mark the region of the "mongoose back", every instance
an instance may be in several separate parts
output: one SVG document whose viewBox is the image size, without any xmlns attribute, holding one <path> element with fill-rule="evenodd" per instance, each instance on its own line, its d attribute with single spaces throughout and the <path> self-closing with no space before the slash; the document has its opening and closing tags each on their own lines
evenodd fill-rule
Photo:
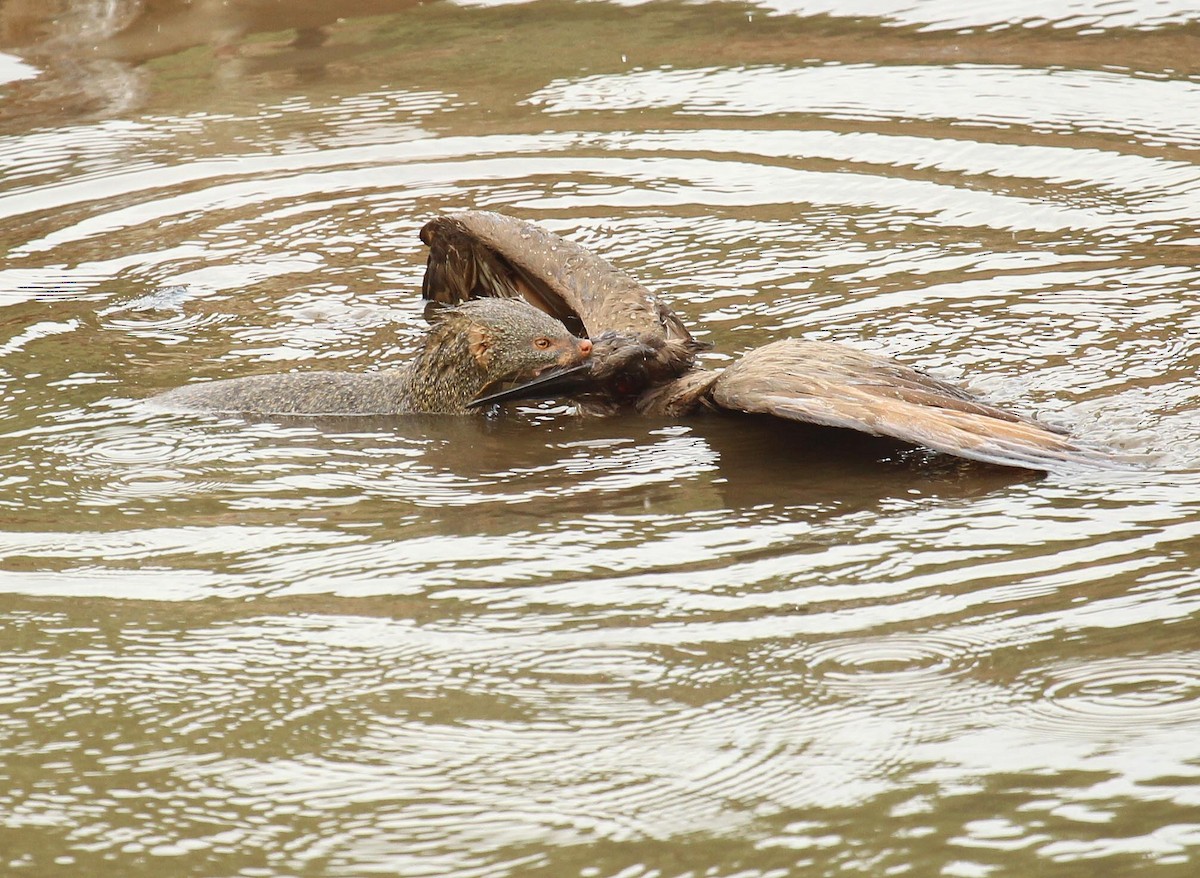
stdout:
<svg viewBox="0 0 1200 878">
<path fill-rule="evenodd" d="M 466 414 L 474 410 L 468 405 L 483 393 L 580 367 L 592 353 L 591 341 L 572 336 L 562 323 L 520 300 L 483 299 L 436 312 L 422 348 L 411 363 L 375 373 L 315 371 L 244 377 L 183 386 L 151 398 L 166 408 L 283 415 L 381 415 L 411 413 Z"/>
</svg>

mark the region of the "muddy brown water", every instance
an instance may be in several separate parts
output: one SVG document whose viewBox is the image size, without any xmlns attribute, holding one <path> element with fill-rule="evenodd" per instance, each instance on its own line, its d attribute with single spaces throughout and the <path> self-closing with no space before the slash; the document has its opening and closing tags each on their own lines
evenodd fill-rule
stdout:
<svg viewBox="0 0 1200 878">
<path fill-rule="evenodd" d="M 48 876 L 581 876 L 1194 876 L 1200 860 L 1200 88 L 1200 16 L 1189 2 L 877 2 L 420 4 L 6 0 L 0 11 L 0 874 Z M 437 211 L 496 208 L 541 222 L 632 270 L 715 345 L 710 365 L 783 335 L 838 340 L 903 358 L 1137 457 L 1139 470 L 1030 478 L 845 435 L 738 418 L 585 421 L 553 402 L 496 417 L 288 422 L 178 415 L 149 410 L 141 398 L 187 381 L 304 368 L 369 369 L 404 360 L 421 334 L 419 226 Z"/>
</svg>

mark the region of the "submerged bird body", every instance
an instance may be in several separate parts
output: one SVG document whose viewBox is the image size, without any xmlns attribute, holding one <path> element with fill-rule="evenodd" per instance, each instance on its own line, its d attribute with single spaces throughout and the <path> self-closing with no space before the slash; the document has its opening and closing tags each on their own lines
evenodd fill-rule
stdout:
<svg viewBox="0 0 1200 878">
<path fill-rule="evenodd" d="M 375 373 L 305 372 L 245 377 L 184 386 L 155 397 L 155 402 L 166 407 L 240 413 L 291 415 L 380 415 L 410 413 L 466 414 L 472 411 L 471 403 L 483 393 L 546 375 L 554 375 L 580 367 L 592 351 L 590 341 L 572 336 L 559 321 L 521 301 L 482 299 L 432 313 L 435 321 L 414 361 L 403 366 Z"/>
<path fill-rule="evenodd" d="M 703 349 L 673 312 L 647 289 L 600 257 L 531 223 L 493 213 L 470 211 L 434 218 L 422 229 L 421 238 L 431 248 L 422 292 L 427 299 L 447 304 L 485 297 L 522 298 L 592 338 L 595 346 L 586 371 L 529 382 L 520 388 L 483 397 L 476 404 L 542 396 L 571 396 L 588 408 L 609 411 L 628 407 L 648 415 L 677 416 L 705 409 L 764 414 L 812 424 L 849 429 L 923 445 L 945 453 L 1000 465 L 1042 470 L 1109 463 L 1108 455 L 1076 442 L 1063 431 L 983 402 L 964 390 L 888 358 L 831 343 L 786 338 L 747 353 L 721 373 L 696 367 L 695 354 Z"/>
</svg>

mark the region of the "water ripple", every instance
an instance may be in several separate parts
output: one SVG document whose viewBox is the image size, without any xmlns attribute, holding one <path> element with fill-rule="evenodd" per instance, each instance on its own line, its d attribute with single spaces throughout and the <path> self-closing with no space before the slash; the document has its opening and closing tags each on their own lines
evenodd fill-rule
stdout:
<svg viewBox="0 0 1200 878">
<path fill-rule="evenodd" d="M 1200 654 L 1165 653 L 1159 655 L 1061 665 L 1044 671 L 1028 673 L 1018 684 L 1033 697 L 1022 706 L 1026 721 L 1049 734 L 1093 739 L 1138 735 L 1148 726 L 1159 728 L 1194 726 L 1200 719 Z"/>
<path fill-rule="evenodd" d="M 699 875 L 1178 873 L 1195 849 L 1200 538 L 1200 288 L 1196 268 L 1200 88 L 1189 70 L 1194 13 L 1176 0 L 917 4 L 879 0 L 624 5 L 539 3 L 499 11 L 430 3 L 371 18 L 352 0 L 334 16 L 318 4 L 226 4 L 212 27 L 215 4 L 153 4 L 150 31 L 161 54 L 85 84 L 50 67 L 0 94 L 0 211 L 5 262 L 0 269 L 0 730 L 10 782 L 0 785 L 1 871 L 110 876 L 169 869 L 186 874 Z M 190 382 L 293 369 L 377 370 L 405 361 L 422 337 L 420 227 L 432 214 L 468 207 L 495 208 L 539 221 L 634 273 L 715 347 L 703 363 L 721 369 L 742 352 L 787 335 L 840 341 L 898 357 L 1147 460 L 1141 471 L 1033 479 L 855 437 L 734 417 L 580 419 L 563 403 L 519 406 L 499 417 L 259 420 L 157 411 L 144 397 Z M 124 83 L 90 118 L 60 88 L 95 94 Z M 111 26 L 140 4 L 97 5 Z"/>
<path fill-rule="evenodd" d="M 1018 28 L 1028 30 L 1037 28 L 1074 29 L 1087 34 L 1126 28 L 1146 30 L 1194 22 L 1195 8 L 1188 0 L 1118 0 L 1013 0 L 1000 4 L 987 2 L 954 0 L 927 0 L 918 4 L 879 0 L 755 0 L 755 5 L 775 12 L 806 16 L 823 15 L 852 18 L 879 17 L 890 23 L 920 28 L 922 32 L 953 30 L 960 32 L 985 28 L 990 31 Z"/>
<path fill-rule="evenodd" d="M 551 113 L 671 108 L 685 114 L 755 116 L 777 113 L 808 113 L 843 119 L 870 120 L 899 119 L 953 120 L 955 125 L 1019 125 L 1050 133 L 1082 132 L 1132 136 L 1147 142 L 1194 146 L 1200 143 L 1200 87 L 1188 81 L 1158 81 L 1099 71 L 1041 70 L 980 65 L 936 66 L 909 65 L 889 67 L 832 64 L 802 68 L 763 67 L 728 69 L 655 70 L 555 82 L 532 95 L 529 102 Z"/>
</svg>

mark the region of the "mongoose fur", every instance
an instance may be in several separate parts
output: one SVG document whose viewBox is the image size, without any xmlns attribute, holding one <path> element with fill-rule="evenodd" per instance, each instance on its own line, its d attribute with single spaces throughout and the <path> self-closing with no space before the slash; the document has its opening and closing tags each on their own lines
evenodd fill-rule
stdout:
<svg viewBox="0 0 1200 878">
<path fill-rule="evenodd" d="M 557 367 L 568 368 L 582 364 L 591 352 L 591 342 L 571 335 L 562 323 L 520 300 L 482 299 L 437 312 L 422 349 L 410 364 L 375 373 L 305 372 L 243 377 L 184 386 L 153 397 L 154 403 L 173 409 L 196 409 L 219 412 L 288 415 L 379 415 L 409 413 L 466 414 L 473 410 L 468 405 L 486 390 L 526 381 Z"/>
</svg>

